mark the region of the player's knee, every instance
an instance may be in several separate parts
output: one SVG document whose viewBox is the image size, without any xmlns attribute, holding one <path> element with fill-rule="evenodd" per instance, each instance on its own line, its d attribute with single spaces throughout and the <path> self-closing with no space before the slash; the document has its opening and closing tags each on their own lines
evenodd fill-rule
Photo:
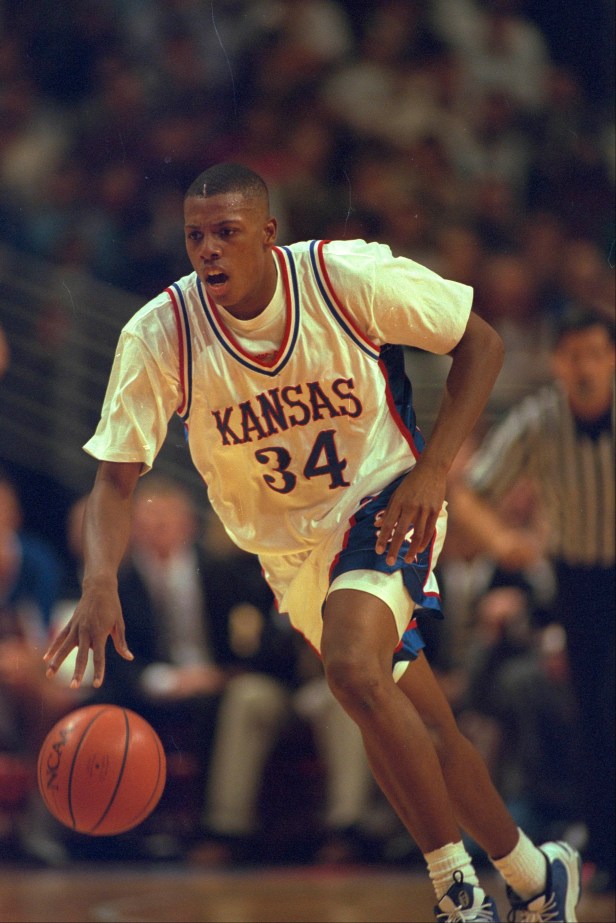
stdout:
<svg viewBox="0 0 616 923">
<path fill-rule="evenodd" d="M 381 670 L 376 659 L 369 656 L 355 655 L 350 651 L 340 655 L 334 656 L 324 661 L 326 675 L 329 686 L 334 695 L 348 713 L 355 717 L 377 710 L 387 692 L 389 677 Z"/>
</svg>

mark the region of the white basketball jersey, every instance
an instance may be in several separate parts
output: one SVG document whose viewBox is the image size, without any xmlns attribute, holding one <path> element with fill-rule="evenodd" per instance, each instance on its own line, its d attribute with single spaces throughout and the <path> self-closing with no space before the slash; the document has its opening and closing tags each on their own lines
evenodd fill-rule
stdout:
<svg viewBox="0 0 616 923">
<path fill-rule="evenodd" d="M 286 554 L 309 549 L 349 517 L 362 498 L 383 488 L 399 474 L 411 468 L 418 452 L 411 433 L 401 418 L 393 391 L 401 382 L 390 383 L 386 347 L 378 348 L 359 331 L 330 283 L 321 241 L 274 249 L 284 286 L 286 319 L 282 343 L 274 357 L 257 358 L 243 349 L 222 321 L 219 311 L 194 274 L 169 287 L 181 332 L 182 404 L 178 411 L 185 422 L 192 459 L 207 483 L 209 499 L 237 544 L 255 553 Z M 398 355 L 396 377 L 403 370 L 402 355 Z"/>
<path fill-rule="evenodd" d="M 166 437 L 170 417 L 176 411 L 184 421 L 192 459 L 207 485 L 210 501 L 236 544 L 257 554 L 280 606 L 318 651 L 322 627 L 321 610 L 330 581 L 331 564 L 342 548 L 360 505 L 413 467 L 424 442 L 415 424 L 410 384 L 404 372 L 403 344 L 442 354 L 449 352 L 463 336 L 472 302 L 472 289 L 444 279 L 411 260 L 394 256 L 386 245 L 356 241 L 311 242 L 273 249 L 279 278 L 273 300 L 257 318 L 241 321 L 214 305 L 193 271 L 137 311 L 120 336 L 97 431 L 83 448 L 96 458 L 112 462 L 140 462 L 144 474 L 151 467 Z M 442 540 L 445 516 L 441 511 L 433 553 Z"/>
<path fill-rule="evenodd" d="M 169 418 L 176 411 L 184 421 L 192 459 L 207 485 L 210 501 L 237 545 L 263 556 L 305 554 L 336 533 L 349 520 L 363 498 L 376 493 L 413 466 L 423 443 L 415 425 L 410 386 L 404 372 L 403 348 L 388 343 L 413 345 L 437 353 L 447 353 L 463 335 L 471 305 L 472 289 L 444 279 L 409 259 L 394 258 L 387 246 L 356 241 L 326 243 L 314 241 L 273 248 L 279 276 L 277 294 L 260 317 L 241 323 L 227 314 L 228 325 L 193 271 L 139 310 L 122 330 L 97 431 L 83 448 L 100 460 L 142 463 L 144 472 L 150 468 L 166 436 Z"/>
</svg>

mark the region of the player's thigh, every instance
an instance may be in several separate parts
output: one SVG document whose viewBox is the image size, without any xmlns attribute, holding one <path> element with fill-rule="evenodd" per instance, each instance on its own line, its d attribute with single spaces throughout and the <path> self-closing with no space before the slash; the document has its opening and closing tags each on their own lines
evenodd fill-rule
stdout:
<svg viewBox="0 0 616 923">
<path fill-rule="evenodd" d="M 326 601 L 323 618 L 322 655 L 325 666 L 334 661 L 376 662 L 381 667 L 391 671 L 392 654 L 398 643 L 398 629 L 391 609 L 383 600 L 367 592 L 349 588 L 343 588 L 330 593 Z"/>
</svg>

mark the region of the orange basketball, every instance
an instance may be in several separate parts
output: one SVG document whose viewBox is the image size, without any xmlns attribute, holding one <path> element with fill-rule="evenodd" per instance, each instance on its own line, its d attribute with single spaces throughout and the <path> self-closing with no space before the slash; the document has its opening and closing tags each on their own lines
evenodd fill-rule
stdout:
<svg viewBox="0 0 616 923">
<path fill-rule="evenodd" d="M 154 810 L 163 792 L 166 776 L 166 759 L 160 739 L 148 722 L 137 713 L 114 705 L 101 704 L 86 706 L 70 713 L 56 723 L 45 739 L 38 756 L 38 785 L 45 803 L 52 814 L 70 829 L 93 836 L 114 835 L 136 827 Z"/>
</svg>

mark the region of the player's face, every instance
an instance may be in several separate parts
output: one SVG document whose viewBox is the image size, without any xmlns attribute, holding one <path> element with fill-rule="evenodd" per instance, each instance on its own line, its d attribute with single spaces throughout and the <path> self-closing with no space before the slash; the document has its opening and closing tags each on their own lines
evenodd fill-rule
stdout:
<svg viewBox="0 0 616 923">
<path fill-rule="evenodd" d="M 191 264 L 214 301 L 239 318 L 246 319 L 256 316 L 264 310 L 273 296 L 276 284 L 276 269 L 270 252 L 276 237 L 276 220 L 268 215 L 262 202 L 244 196 L 240 193 L 225 193 L 207 198 L 191 197 L 186 199 L 184 208 L 186 248 Z"/>
<path fill-rule="evenodd" d="M 613 380 L 615 364 L 615 348 L 607 332 L 600 324 L 582 331 L 570 333 L 564 337 L 555 351 L 553 358 L 553 366 L 556 377 L 562 382 L 574 413 L 583 419 L 594 419 L 606 412 L 612 404 Z"/>
</svg>

